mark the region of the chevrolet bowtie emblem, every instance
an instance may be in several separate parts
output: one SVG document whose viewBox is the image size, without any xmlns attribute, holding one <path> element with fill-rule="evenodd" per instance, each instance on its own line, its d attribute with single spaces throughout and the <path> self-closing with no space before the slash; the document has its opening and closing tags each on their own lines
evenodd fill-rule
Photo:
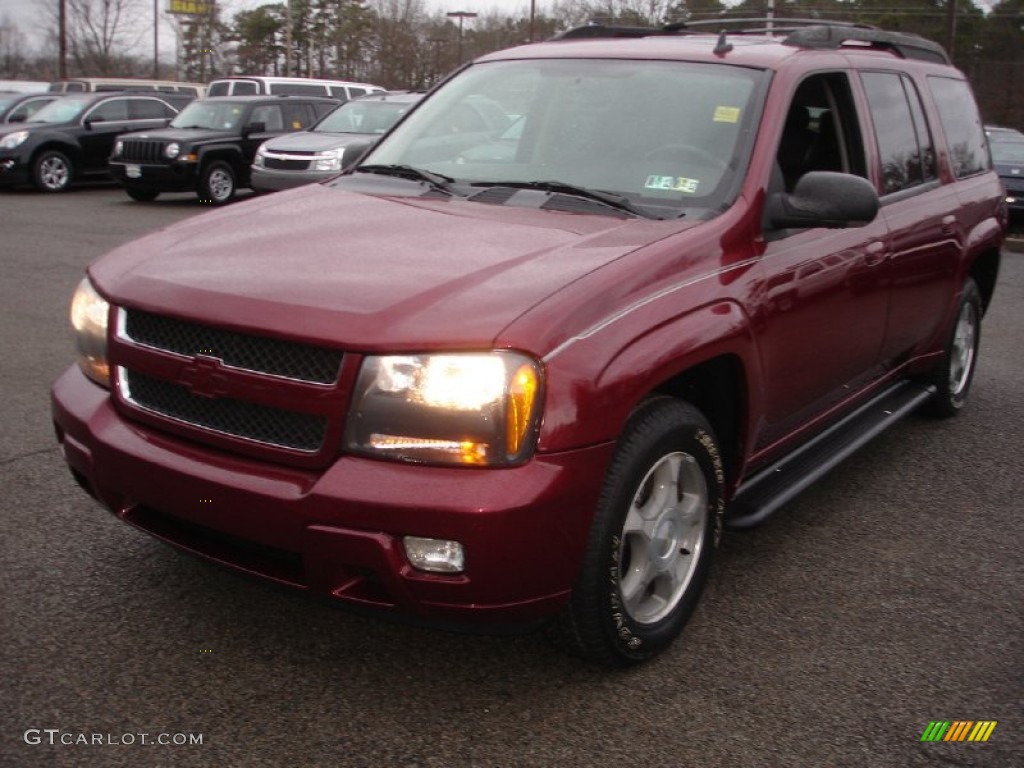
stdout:
<svg viewBox="0 0 1024 768">
<path fill-rule="evenodd" d="M 209 398 L 216 398 L 225 396 L 229 392 L 228 381 L 228 376 L 223 370 L 221 361 L 215 358 L 199 355 L 182 367 L 177 378 L 177 382 L 188 389 L 193 395 Z"/>
</svg>

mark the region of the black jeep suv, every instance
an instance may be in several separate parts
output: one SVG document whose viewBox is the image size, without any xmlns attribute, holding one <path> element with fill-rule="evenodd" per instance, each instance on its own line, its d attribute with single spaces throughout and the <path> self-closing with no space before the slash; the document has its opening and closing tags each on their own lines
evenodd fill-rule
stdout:
<svg viewBox="0 0 1024 768">
<path fill-rule="evenodd" d="M 275 136 L 308 128 L 321 117 L 338 106 L 338 101 L 329 98 L 282 96 L 211 97 L 195 101 L 182 111 L 166 129 L 125 134 L 117 140 L 109 163 L 111 175 L 121 183 L 130 197 L 139 201 L 152 201 L 162 192 L 196 191 L 203 201 L 223 205 L 232 199 L 237 188 L 250 186 L 250 167 L 260 143 Z"/>
<path fill-rule="evenodd" d="M 63 192 L 75 179 L 106 174 L 108 158 L 117 136 L 128 131 L 162 128 L 191 98 L 179 94 L 126 92 L 65 95 L 34 113 L 30 122 L 7 125 L 0 128 L 0 186 L 10 186 L 31 183 L 43 192 Z"/>
</svg>

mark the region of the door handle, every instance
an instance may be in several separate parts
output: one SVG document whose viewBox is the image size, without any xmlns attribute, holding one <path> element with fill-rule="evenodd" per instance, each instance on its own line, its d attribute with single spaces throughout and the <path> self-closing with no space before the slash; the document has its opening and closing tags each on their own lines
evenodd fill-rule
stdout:
<svg viewBox="0 0 1024 768">
<path fill-rule="evenodd" d="M 875 266 L 884 261 L 886 254 L 885 244 L 881 241 L 874 241 L 867 245 L 864 261 L 866 266 Z"/>
</svg>

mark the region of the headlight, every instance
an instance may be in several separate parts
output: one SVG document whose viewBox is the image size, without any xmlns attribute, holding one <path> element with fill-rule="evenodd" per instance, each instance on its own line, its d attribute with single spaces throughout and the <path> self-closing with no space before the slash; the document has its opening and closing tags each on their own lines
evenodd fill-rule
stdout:
<svg viewBox="0 0 1024 768">
<path fill-rule="evenodd" d="M 114 145 L 113 156 L 118 157 L 123 155 L 124 146 L 124 142 L 121 140 L 117 140 Z"/>
<path fill-rule="evenodd" d="M 180 153 L 180 147 L 179 143 L 175 142 L 171 142 L 165 147 L 164 152 L 165 157 L 169 159 L 173 159 L 177 158 Z"/>
<path fill-rule="evenodd" d="M 254 160 L 254 165 L 258 167 L 265 167 L 265 160 L 266 156 L 265 143 L 259 146 L 256 152 Z"/>
<path fill-rule="evenodd" d="M 110 306 L 96 291 L 89 280 L 85 278 L 78 285 L 71 301 L 70 318 L 75 333 L 78 362 L 79 366 L 85 375 L 102 386 L 109 387 L 110 378 L 107 357 L 107 331 Z"/>
<path fill-rule="evenodd" d="M 342 168 L 342 160 L 344 153 L 343 147 L 338 149 L 330 150 L 318 153 L 315 157 L 314 166 L 314 170 L 319 171 L 340 171 Z"/>
<path fill-rule="evenodd" d="M 354 400 L 346 427 L 345 445 L 352 452 L 413 462 L 484 466 L 507 465 L 523 462 L 533 451 L 540 413 L 541 375 L 539 363 L 521 354 L 508 352 L 366 357 L 357 382 Z"/>
<path fill-rule="evenodd" d="M 28 130 L 21 130 L 5 135 L 0 141 L 0 148 L 7 149 L 11 149 L 15 148 L 24 142 L 30 134 Z"/>
</svg>

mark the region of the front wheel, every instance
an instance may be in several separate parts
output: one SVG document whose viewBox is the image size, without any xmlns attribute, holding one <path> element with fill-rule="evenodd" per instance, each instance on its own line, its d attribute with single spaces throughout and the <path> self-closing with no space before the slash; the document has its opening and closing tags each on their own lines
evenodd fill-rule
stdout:
<svg viewBox="0 0 1024 768">
<path fill-rule="evenodd" d="M 73 166 L 68 156 L 57 150 L 47 150 L 38 155 L 32 166 L 32 183 L 40 191 L 52 193 L 63 192 L 67 190 L 73 178 Z"/>
<path fill-rule="evenodd" d="M 941 363 L 934 373 L 932 382 L 936 388 L 936 392 L 929 404 L 929 409 L 935 416 L 948 417 L 958 414 L 965 406 L 974 375 L 978 356 L 983 308 L 980 293 L 973 279 L 968 278 L 964 286 L 952 332 Z"/>
<path fill-rule="evenodd" d="M 234 170 L 228 163 L 221 161 L 214 161 L 207 166 L 202 175 L 198 192 L 201 201 L 218 205 L 229 203 L 234 196 L 236 188 L 236 180 Z"/>
<path fill-rule="evenodd" d="M 591 528 L 581 573 L 566 610 L 553 627 L 556 637 L 587 659 L 612 666 L 625 666 L 643 661 L 669 646 L 682 630 L 697 604 L 709 571 L 722 526 L 724 473 L 720 453 L 711 427 L 701 413 L 688 404 L 668 398 L 654 398 L 646 402 L 631 416 L 609 467 Z"/>
</svg>

